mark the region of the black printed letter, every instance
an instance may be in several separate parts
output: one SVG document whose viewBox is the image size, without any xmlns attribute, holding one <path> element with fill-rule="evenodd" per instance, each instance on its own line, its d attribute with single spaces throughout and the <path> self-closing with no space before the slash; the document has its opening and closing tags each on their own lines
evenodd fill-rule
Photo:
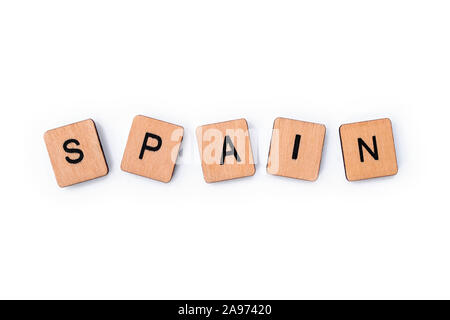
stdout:
<svg viewBox="0 0 450 320">
<path fill-rule="evenodd" d="M 65 141 L 63 145 L 64 152 L 71 153 L 79 154 L 79 157 L 76 159 L 72 159 L 68 157 L 65 158 L 68 163 L 75 164 L 79 163 L 83 160 L 84 156 L 82 150 L 75 148 L 68 148 L 68 145 L 72 143 L 73 143 L 78 146 L 80 145 L 79 141 L 75 139 L 70 139 L 66 141 Z"/>
<path fill-rule="evenodd" d="M 297 160 L 298 159 L 299 147 L 300 147 L 301 135 L 296 135 L 295 140 L 293 152 L 292 157 L 293 160 Z"/>
<path fill-rule="evenodd" d="M 143 144 L 141 150 L 139 158 L 140 159 L 142 160 L 145 152 L 146 150 L 155 152 L 159 150 L 161 148 L 162 144 L 162 140 L 160 136 L 150 133 L 147 132 L 145 136 Z M 157 144 L 155 147 L 149 146 L 147 145 L 149 137 L 150 138 L 157 140 Z"/>
<path fill-rule="evenodd" d="M 378 160 L 379 159 L 377 146 L 376 136 L 372 136 L 374 148 L 373 152 L 364 141 L 360 138 L 358 138 L 358 142 L 360 157 L 360 161 L 363 162 L 364 162 L 364 157 L 362 147 L 364 147 L 375 160 Z"/>
<path fill-rule="evenodd" d="M 226 157 L 232 155 L 234 156 L 237 162 L 241 162 L 241 160 L 236 150 L 230 137 L 227 135 L 224 140 L 222 157 L 221 158 L 221 165 L 224 165 Z M 230 145 L 231 149 L 230 151 L 227 151 L 227 146 Z"/>
</svg>

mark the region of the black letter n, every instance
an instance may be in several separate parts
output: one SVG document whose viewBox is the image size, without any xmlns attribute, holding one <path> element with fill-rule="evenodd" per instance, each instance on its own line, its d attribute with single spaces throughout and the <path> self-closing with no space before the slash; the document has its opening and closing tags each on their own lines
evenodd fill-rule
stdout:
<svg viewBox="0 0 450 320">
<path fill-rule="evenodd" d="M 160 136 L 150 133 L 147 132 L 144 139 L 140 154 L 139 159 L 142 160 L 145 152 L 146 150 L 155 152 L 159 150 L 161 148 L 162 144 L 162 140 Z M 157 145 L 155 146 L 148 146 L 148 142 L 149 138 L 155 139 L 157 141 Z"/>
<path fill-rule="evenodd" d="M 358 144 L 360 156 L 360 161 L 363 162 L 364 162 L 364 157 L 362 147 L 364 147 L 375 160 L 379 160 L 378 150 L 377 145 L 376 136 L 374 136 L 372 137 L 374 149 L 373 152 L 364 141 L 360 138 L 358 138 Z"/>
</svg>

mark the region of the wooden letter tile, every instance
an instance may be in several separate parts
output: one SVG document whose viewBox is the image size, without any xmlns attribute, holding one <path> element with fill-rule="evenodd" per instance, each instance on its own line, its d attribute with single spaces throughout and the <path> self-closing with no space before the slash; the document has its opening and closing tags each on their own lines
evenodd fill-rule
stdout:
<svg viewBox="0 0 450 320">
<path fill-rule="evenodd" d="M 183 127 L 162 121 L 140 115 L 134 118 L 121 165 L 121 170 L 131 173 L 167 183 L 172 179 L 175 166 L 183 136 L 184 131 Z"/>
<path fill-rule="evenodd" d="M 247 121 L 242 119 L 224 122 L 202 126 L 197 129 L 197 137 L 200 153 L 204 178 L 207 183 L 217 182 L 227 180 L 255 175 L 255 168 L 248 129 Z"/>
<path fill-rule="evenodd" d="M 108 173 L 108 169 L 94 121 L 90 119 L 47 131 L 44 135 L 45 142 L 58 185 L 64 187 L 89 180 L 104 176 Z"/>
<path fill-rule="evenodd" d="M 315 181 L 318 178 L 326 129 L 324 125 L 320 124 L 301 121 L 282 118 L 277 118 L 274 123 L 273 132 L 267 168 L 267 172 L 270 174 L 287 177 L 311 181 Z"/>
<path fill-rule="evenodd" d="M 340 130 L 341 143 L 342 149 L 346 176 L 349 181 L 353 181 L 379 177 L 395 175 L 398 171 L 394 141 L 391 121 L 387 119 L 375 120 L 341 125 Z"/>
</svg>

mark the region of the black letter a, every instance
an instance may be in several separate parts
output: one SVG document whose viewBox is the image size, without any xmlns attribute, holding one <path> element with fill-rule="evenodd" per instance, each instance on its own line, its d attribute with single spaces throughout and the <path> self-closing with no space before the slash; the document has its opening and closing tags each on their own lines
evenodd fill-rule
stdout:
<svg viewBox="0 0 450 320">
<path fill-rule="evenodd" d="M 241 162 L 241 160 L 236 150 L 230 137 L 227 135 L 224 140 L 222 158 L 221 156 L 221 161 L 220 165 L 224 165 L 226 156 L 228 156 L 233 155 L 235 158 L 237 162 Z M 231 149 L 230 151 L 227 151 L 227 146 L 230 145 Z"/>
<path fill-rule="evenodd" d="M 155 152 L 159 150 L 161 148 L 162 144 L 162 140 L 160 136 L 150 133 L 147 132 L 144 139 L 140 154 L 139 159 L 143 159 L 144 154 L 146 150 Z M 149 146 L 147 145 L 149 137 L 154 139 L 157 140 L 157 144 L 155 147 Z"/>
<path fill-rule="evenodd" d="M 360 138 L 358 138 L 358 144 L 360 156 L 360 161 L 363 162 L 364 162 L 364 157 L 362 147 L 364 147 L 375 160 L 378 160 L 379 158 L 377 146 L 376 136 L 373 136 L 372 139 L 373 139 L 374 151 L 372 151 L 364 141 Z"/>
</svg>

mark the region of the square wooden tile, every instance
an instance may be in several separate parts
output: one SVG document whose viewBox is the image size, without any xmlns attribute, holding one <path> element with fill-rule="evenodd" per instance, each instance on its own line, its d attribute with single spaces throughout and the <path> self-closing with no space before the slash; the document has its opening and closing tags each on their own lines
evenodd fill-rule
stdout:
<svg viewBox="0 0 450 320">
<path fill-rule="evenodd" d="M 103 152 L 94 121 L 90 119 L 47 131 L 44 135 L 44 138 L 57 182 L 60 187 L 64 187 L 89 180 L 104 176 L 108 173 L 108 167 Z"/>
<path fill-rule="evenodd" d="M 267 172 L 270 174 L 310 181 L 314 181 L 318 179 L 326 129 L 324 125 L 320 124 L 282 118 L 277 118 L 274 123 L 272 138 L 267 168 Z"/>
<path fill-rule="evenodd" d="M 341 143 L 345 168 L 346 176 L 349 181 L 353 181 L 379 177 L 395 175 L 398 172 L 396 154 L 393 135 L 392 125 L 390 119 L 381 119 L 377 120 L 367 121 L 342 125 L 340 128 Z"/>
<path fill-rule="evenodd" d="M 172 179 L 173 174 L 184 132 L 183 127 L 169 123 L 140 115 L 134 118 L 120 168 L 124 171 L 167 183 Z"/>
<path fill-rule="evenodd" d="M 247 121 L 244 119 L 230 121 L 212 124 L 202 126 L 197 129 L 197 139 L 199 147 L 202 166 L 205 181 L 209 183 L 245 177 L 254 175 L 255 169 L 249 134 Z"/>
</svg>

